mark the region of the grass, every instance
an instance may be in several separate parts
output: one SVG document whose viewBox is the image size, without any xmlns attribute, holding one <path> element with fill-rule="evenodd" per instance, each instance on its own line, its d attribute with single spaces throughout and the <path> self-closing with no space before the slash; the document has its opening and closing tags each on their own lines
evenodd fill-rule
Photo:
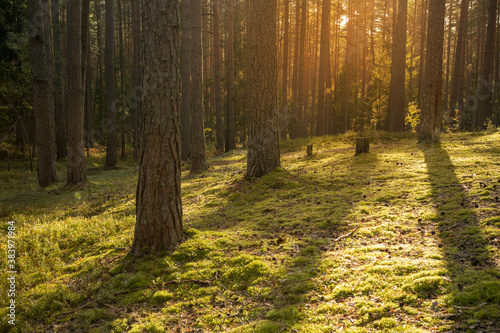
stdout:
<svg viewBox="0 0 500 333">
<path fill-rule="evenodd" d="M 69 189 L 64 186 L 64 161 L 58 162 L 60 184 L 42 190 L 38 188 L 34 174 L 29 173 L 29 165 L 14 163 L 11 173 L 0 160 L 1 267 L 6 267 L 8 221 L 16 221 L 17 249 L 17 325 L 13 330 L 6 321 L 7 292 L 1 289 L 0 331 L 35 332 L 334 332 L 342 330 L 348 332 L 493 332 L 500 327 L 500 272 L 499 268 L 500 220 L 500 157 L 497 149 L 500 136 L 498 133 L 445 135 L 440 146 L 418 145 L 412 135 L 371 134 L 371 152 L 354 157 L 352 141 L 356 134 L 286 141 L 282 145 L 282 167 L 259 179 L 244 180 L 246 153 L 242 150 L 209 158 L 209 170 L 197 176 L 189 175 L 187 165 L 183 167 L 183 202 L 186 239 L 173 254 L 135 260 L 126 255 L 132 241 L 135 218 L 135 191 L 138 167 L 133 160 L 122 161 L 118 168 L 107 170 L 101 167 L 104 156 L 98 152 L 88 160 L 88 185 Z M 314 156 L 306 158 L 305 145 L 314 144 Z M 6 281 L 6 272 L 1 270 L 0 279 Z M 338 238 L 355 230 L 349 237 Z"/>
</svg>

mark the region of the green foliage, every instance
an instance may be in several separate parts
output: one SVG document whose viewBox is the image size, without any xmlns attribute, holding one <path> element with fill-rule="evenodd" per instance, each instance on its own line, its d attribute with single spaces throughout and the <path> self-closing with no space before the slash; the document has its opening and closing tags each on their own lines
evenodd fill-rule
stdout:
<svg viewBox="0 0 500 333">
<path fill-rule="evenodd" d="M 420 124 L 420 117 L 421 111 L 418 107 L 417 103 L 416 102 L 412 102 L 408 105 L 405 119 L 405 123 L 408 129 L 409 128 L 412 132 L 416 132 L 419 124 Z"/>
</svg>

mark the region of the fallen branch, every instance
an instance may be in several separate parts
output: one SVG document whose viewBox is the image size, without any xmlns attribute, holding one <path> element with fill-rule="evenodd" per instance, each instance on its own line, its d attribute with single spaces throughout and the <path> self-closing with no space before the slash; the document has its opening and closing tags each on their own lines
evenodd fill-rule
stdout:
<svg viewBox="0 0 500 333">
<path fill-rule="evenodd" d="M 337 242 L 345 238 L 352 236 L 359 228 L 360 227 L 356 227 L 354 230 L 344 235 L 342 235 L 332 241 Z"/>
<path fill-rule="evenodd" d="M 68 314 L 71 314 L 77 311 L 85 308 L 95 303 L 95 300 L 85 304 L 84 305 L 72 310 L 65 312 L 54 315 L 56 316 L 60 316 Z"/>
</svg>

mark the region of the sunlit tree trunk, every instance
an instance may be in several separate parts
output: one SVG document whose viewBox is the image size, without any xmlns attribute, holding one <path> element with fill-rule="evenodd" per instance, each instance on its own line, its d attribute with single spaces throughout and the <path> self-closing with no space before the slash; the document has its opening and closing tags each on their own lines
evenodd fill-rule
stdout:
<svg viewBox="0 0 500 333">
<path fill-rule="evenodd" d="M 213 34 L 214 38 L 215 76 L 215 97 L 216 119 L 216 147 L 217 151 L 222 152 L 224 151 L 224 127 L 223 120 L 221 84 L 221 55 L 220 48 L 219 7 L 219 0 L 213 0 Z"/>
<path fill-rule="evenodd" d="M 280 130 L 282 139 L 287 139 L 288 115 L 288 77 L 289 55 L 289 14 L 290 0 L 284 0 L 284 26 L 283 59 L 283 71 L 282 94 L 283 102 L 280 123 Z"/>
<path fill-rule="evenodd" d="M 190 158 L 191 146 L 191 103 L 190 105 L 191 92 L 191 28 L 190 1 L 186 0 L 181 1 L 181 28 L 182 26 L 181 35 L 181 67 L 182 89 L 181 132 L 181 151 L 182 160 L 186 161 Z"/>
<path fill-rule="evenodd" d="M 327 134 L 327 120 L 325 106 L 325 92 L 326 84 L 326 80 L 327 72 L 329 68 L 328 64 L 330 61 L 330 0 L 323 0 L 322 7 L 321 32 L 320 45 L 319 83 L 318 90 L 317 118 L 316 135 L 321 136 Z"/>
<path fill-rule="evenodd" d="M 463 107 L 463 102 L 465 83 L 465 70 L 466 40 L 467 28 L 468 6 L 468 0 L 462 0 L 460 7 L 460 15 L 455 52 L 455 60 L 451 83 L 450 101 L 451 115 L 455 117 L 460 114 Z M 458 115 L 456 112 L 458 109 Z"/>
<path fill-rule="evenodd" d="M 228 66 L 227 110 L 226 123 L 226 130 L 227 132 L 225 146 L 225 151 L 227 152 L 236 148 L 235 107 L 235 77 L 234 73 L 235 69 L 234 58 L 234 0 L 227 0 L 228 9 L 227 13 L 228 21 L 228 33 L 227 50 L 228 60 L 227 58 Z"/>
<path fill-rule="evenodd" d="M 307 137 L 306 103 L 307 95 L 307 91 L 305 83 L 305 47 L 307 15 L 307 10 L 308 0 L 302 0 L 301 22 L 300 29 L 299 54 L 298 81 L 299 104 L 298 117 L 298 131 L 299 137 Z"/>
</svg>

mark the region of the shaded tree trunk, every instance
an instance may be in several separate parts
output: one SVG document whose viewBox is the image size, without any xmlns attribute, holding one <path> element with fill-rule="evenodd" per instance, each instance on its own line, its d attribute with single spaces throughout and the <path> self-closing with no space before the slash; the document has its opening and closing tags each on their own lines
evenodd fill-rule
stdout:
<svg viewBox="0 0 500 333">
<path fill-rule="evenodd" d="M 298 91 L 299 95 L 298 108 L 298 133 L 299 137 L 307 137 L 307 121 L 306 114 L 307 92 L 305 81 L 305 47 L 307 15 L 307 5 L 308 0 L 302 0 L 301 22 L 300 27 L 299 54 L 298 81 Z"/>
<path fill-rule="evenodd" d="M 325 106 L 325 93 L 326 77 L 329 70 L 328 64 L 330 60 L 330 0 L 323 0 L 322 9 L 321 29 L 320 46 L 319 82 L 318 91 L 317 118 L 316 135 L 321 136 L 327 134 L 327 120 Z"/>
<path fill-rule="evenodd" d="M 119 51 L 120 73 L 120 97 L 119 101 L 120 109 L 120 113 L 121 123 L 120 121 L 121 129 L 121 158 L 124 159 L 126 158 L 126 153 L 125 130 L 125 82 L 124 78 L 125 74 L 124 65 L 124 59 L 123 50 L 124 46 L 123 31 L 123 27 L 122 23 L 123 21 L 121 0 L 118 0 L 118 14 L 119 22 L 118 20 L 119 28 Z"/>
<path fill-rule="evenodd" d="M 192 112 L 191 123 L 191 173 L 201 172 L 207 168 L 205 156 L 204 116 L 203 99 L 203 57 L 202 34 L 202 9 L 200 0 L 190 0 L 191 16 L 192 20 L 191 41 L 191 74 L 192 78 L 191 93 L 191 108 Z"/>
<path fill-rule="evenodd" d="M 443 70 L 443 49 L 445 8 L 446 0 L 429 0 L 428 34 L 427 39 L 424 82 L 425 82 L 423 93 L 423 105 L 421 115 L 421 122 L 418 131 L 418 142 L 440 142 L 442 98 Z"/>
<path fill-rule="evenodd" d="M 217 151 L 222 152 L 224 151 L 224 127 L 223 123 L 221 83 L 221 55 L 220 48 L 219 7 L 219 0 L 213 0 L 213 34 L 214 38 L 215 76 L 215 97 L 216 119 L 216 147 Z"/>
<path fill-rule="evenodd" d="M 132 93 L 133 103 L 131 109 L 131 124 L 133 136 L 133 154 L 136 159 L 139 157 L 139 136 L 141 113 L 143 89 L 142 88 L 141 51 L 141 33 L 140 4 L 140 0 L 131 0 L 132 22 L 133 52 L 132 79 Z"/>
<path fill-rule="evenodd" d="M 68 167 L 67 180 L 68 184 L 78 184 L 86 181 L 86 164 L 83 147 L 84 146 L 83 133 L 82 73 L 81 68 L 81 54 L 82 56 L 81 43 L 81 0 L 73 0 L 68 2 L 67 7 L 67 84 L 66 103 L 68 118 Z"/>
<path fill-rule="evenodd" d="M 177 0 L 150 0 L 144 3 L 144 19 L 143 23 L 144 39 L 144 86 L 145 92 L 142 119 L 139 180 L 137 190 L 137 216 L 131 253 L 137 257 L 150 252 L 173 251 L 180 242 L 182 235 L 181 171 L 180 122 L 180 46 L 179 17 L 178 10 L 179 4 Z"/>
<path fill-rule="evenodd" d="M 108 167 L 114 167 L 117 163 L 117 154 L 118 144 L 116 122 L 117 118 L 116 113 L 115 90 L 114 56 L 114 49 L 115 45 L 114 34 L 114 11 L 113 0 L 106 0 L 105 5 L 106 17 L 105 22 L 106 26 L 105 33 L 105 75 L 106 97 L 106 120 L 104 124 L 104 130 L 107 135 L 107 141 L 105 165 Z"/>
<path fill-rule="evenodd" d="M 468 13 L 468 0 L 462 0 L 460 7 L 460 16 L 458 28 L 455 52 L 455 60 L 451 83 L 450 101 L 451 115 L 455 117 L 460 114 L 463 116 L 462 112 L 465 83 L 465 69 L 466 41 Z"/>
<path fill-rule="evenodd" d="M 181 47 L 181 67 L 182 89 L 181 132 L 181 145 L 182 147 L 181 152 L 182 160 L 185 161 L 189 160 L 191 149 L 191 113 L 190 109 L 191 105 L 190 103 L 191 67 L 190 61 L 191 39 L 191 26 L 190 1 L 186 0 L 183 0 L 181 4 L 181 28 L 182 26 L 181 35 L 182 40 Z"/>
<path fill-rule="evenodd" d="M 82 0 L 82 75 L 82 83 L 83 95 L 82 99 L 83 103 L 84 123 L 84 147 L 88 148 L 92 146 L 92 135 L 91 122 L 88 121 L 91 117 L 91 108 L 89 94 L 90 85 L 88 83 L 91 81 L 89 68 L 90 56 L 90 0 Z"/>
<path fill-rule="evenodd" d="M 252 0 L 250 12 L 252 30 L 250 43 L 251 55 L 249 72 L 253 73 L 250 83 L 249 135 L 246 177 L 260 177 L 270 172 L 280 165 L 279 134 L 279 125 L 277 101 L 277 52 L 276 19 L 277 2 L 266 0 Z"/>
<path fill-rule="evenodd" d="M 50 35 L 50 22 L 48 0 L 29 0 L 27 4 L 27 14 L 29 33 L 29 43 L 31 64 L 32 72 L 34 112 L 36 127 L 36 144 L 38 153 L 37 164 L 37 171 L 39 186 L 44 187 L 49 186 L 57 181 L 56 172 L 56 158 L 53 87 Z"/>
<path fill-rule="evenodd" d="M 392 48 L 391 80 L 390 84 L 389 105 L 389 117 L 390 131 L 397 132 L 403 132 L 405 128 L 405 80 L 406 58 L 406 46 L 407 14 L 407 0 L 399 0 L 397 11 L 397 19 Z"/>
<path fill-rule="evenodd" d="M 234 58 L 234 0 L 227 0 L 228 9 L 227 13 L 228 19 L 228 39 L 227 43 L 228 53 L 228 74 L 227 107 L 226 126 L 227 136 L 226 134 L 225 151 L 227 152 L 236 148 L 236 144 L 235 140 L 236 136 L 235 117 L 235 77 L 234 73 L 235 69 Z"/>
<path fill-rule="evenodd" d="M 98 87 L 99 88 L 95 90 L 98 95 L 98 131 L 99 141 L 102 145 L 105 141 L 105 125 L 104 102 L 104 70 L 103 57 L 102 34 L 101 4 L 100 0 L 95 0 L 95 9 L 97 33 L 97 39 L 98 53 L 97 57 L 98 77 L 98 81 L 95 82 Z"/>
<path fill-rule="evenodd" d="M 283 72 L 282 93 L 283 103 L 280 124 L 280 131 L 282 140 L 287 138 L 288 116 L 288 77 L 289 55 L 289 14 L 290 2 L 289 0 L 285 0 L 284 5 L 284 31 L 283 54 Z"/>
<path fill-rule="evenodd" d="M 63 101 L 64 100 L 62 78 L 63 68 L 62 61 L 61 38 L 61 24 L 59 18 L 59 0 L 51 0 L 52 20 L 53 58 L 54 56 L 54 109 L 55 117 L 56 139 L 56 150 L 57 158 L 65 158 L 67 155 L 67 143 L 66 120 Z"/>
<path fill-rule="evenodd" d="M 346 133 L 349 129 L 349 107 L 351 84 L 351 72 L 352 50 L 352 17 L 351 0 L 349 0 L 348 11 L 348 17 L 349 19 L 347 23 L 347 36 L 346 59 L 346 78 L 344 95 L 343 112 L 343 120 L 344 124 L 343 129 Z"/>
</svg>

